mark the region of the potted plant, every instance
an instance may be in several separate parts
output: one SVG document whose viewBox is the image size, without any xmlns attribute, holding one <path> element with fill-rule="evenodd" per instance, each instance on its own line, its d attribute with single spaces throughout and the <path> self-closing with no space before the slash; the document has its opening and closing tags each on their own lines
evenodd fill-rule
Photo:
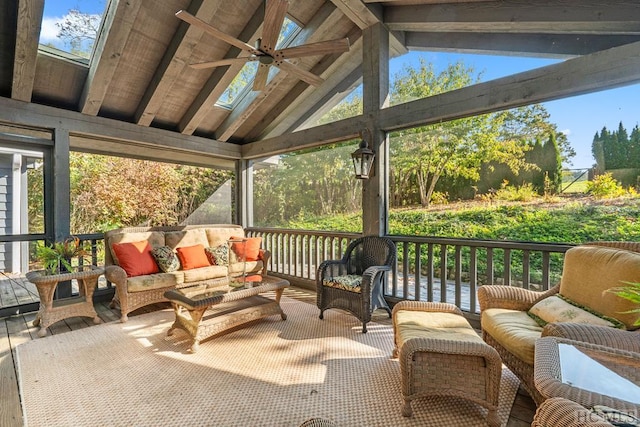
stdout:
<svg viewBox="0 0 640 427">
<path fill-rule="evenodd" d="M 82 247 L 80 243 L 80 239 L 72 236 L 61 242 L 55 242 L 50 245 L 38 246 L 36 250 L 36 260 L 43 262 L 44 274 L 48 275 L 68 272 L 72 271 L 73 267 L 71 263 L 71 259 L 77 257 L 83 257 L 88 254 Z"/>
<path fill-rule="evenodd" d="M 621 282 L 626 285 L 609 289 L 607 292 L 610 292 L 618 296 L 634 303 L 638 305 L 638 307 L 624 312 L 625 313 L 640 313 L 640 282 Z M 634 323 L 635 326 L 640 326 L 640 316 Z"/>
</svg>

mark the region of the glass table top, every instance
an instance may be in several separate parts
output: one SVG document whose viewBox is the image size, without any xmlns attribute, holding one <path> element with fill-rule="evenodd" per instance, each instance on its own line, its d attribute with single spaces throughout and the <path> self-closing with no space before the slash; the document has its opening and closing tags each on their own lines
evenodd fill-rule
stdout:
<svg viewBox="0 0 640 427">
<path fill-rule="evenodd" d="M 606 366 L 607 360 L 607 353 L 579 348 L 573 345 L 564 343 L 558 343 L 561 374 L 561 379 L 563 383 L 574 387 L 634 403 L 640 404 L 640 375 L 634 378 L 626 377 L 624 368 L 617 372 Z M 640 366 L 630 366 L 629 369 L 640 371 Z"/>
</svg>

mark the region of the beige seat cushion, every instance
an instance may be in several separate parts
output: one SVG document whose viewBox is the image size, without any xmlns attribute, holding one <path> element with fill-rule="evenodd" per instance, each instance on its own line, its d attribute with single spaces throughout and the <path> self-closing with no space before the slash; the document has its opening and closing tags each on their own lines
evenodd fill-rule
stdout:
<svg viewBox="0 0 640 427">
<path fill-rule="evenodd" d="M 168 273 L 157 273 L 150 275 L 146 275 L 127 278 L 127 291 L 133 293 L 169 287 L 176 287 L 184 282 L 184 276 L 182 271 L 176 271 Z"/>
<path fill-rule="evenodd" d="M 481 318 L 482 328 L 511 353 L 528 364 L 534 365 L 535 340 L 541 337 L 542 329 L 526 312 L 499 308 L 492 308 L 483 311 Z"/>
<path fill-rule="evenodd" d="M 261 271 L 263 267 L 263 263 L 261 259 L 257 261 L 246 261 L 246 265 L 244 267 L 245 273 L 255 273 Z M 242 263 L 232 263 L 229 267 L 229 271 L 232 273 L 241 273 L 243 269 Z"/>
<path fill-rule="evenodd" d="M 461 342 L 483 342 L 479 335 L 477 334 L 464 317 L 457 314 L 438 312 L 429 312 L 406 310 L 399 310 L 396 314 L 396 318 L 395 323 L 399 341 L 397 344 L 400 348 L 403 343 L 412 338 L 431 338 L 456 341 Z"/>
<path fill-rule="evenodd" d="M 186 270 L 183 271 L 184 275 L 184 282 L 189 283 L 201 281 L 205 281 L 209 279 L 218 278 L 227 278 L 227 266 L 207 266 L 209 267 L 204 267 Z"/>
</svg>

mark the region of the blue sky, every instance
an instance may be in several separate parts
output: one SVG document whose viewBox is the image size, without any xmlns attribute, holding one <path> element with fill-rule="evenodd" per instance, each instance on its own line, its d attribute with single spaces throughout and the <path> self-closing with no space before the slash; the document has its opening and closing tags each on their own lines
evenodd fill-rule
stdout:
<svg viewBox="0 0 640 427">
<path fill-rule="evenodd" d="M 571 145 L 578 154 L 572 160 L 573 165 L 564 165 L 573 168 L 587 168 L 592 166 L 594 162 L 591 152 L 591 145 L 594 134 L 605 126 L 611 130 L 616 130 L 621 121 L 629 133 L 633 127 L 640 123 L 640 107 L 637 101 L 640 97 L 640 83 L 631 86 L 543 103 L 550 114 L 552 122 L 556 123 L 558 129 L 566 134 Z M 392 59 L 390 65 L 390 72 L 392 76 L 400 70 L 404 64 L 418 64 L 418 58 L 423 57 L 434 64 L 436 71 L 443 69 L 450 63 L 461 61 L 483 74 L 482 80 L 486 81 L 555 63 L 558 60 L 517 57 L 502 57 L 485 55 L 452 54 L 429 52 L 411 52 L 401 57 Z M 86 13 L 102 13 L 107 0 L 45 0 L 45 7 L 41 37 L 41 43 L 53 43 L 56 47 L 65 48 L 56 40 L 57 28 L 55 23 L 62 19 L 70 8 L 76 8 Z"/>
</svg>

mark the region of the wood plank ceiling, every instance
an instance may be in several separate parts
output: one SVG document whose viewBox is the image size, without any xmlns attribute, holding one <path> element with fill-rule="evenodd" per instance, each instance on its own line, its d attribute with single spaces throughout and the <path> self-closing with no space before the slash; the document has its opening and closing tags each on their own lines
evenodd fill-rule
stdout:
<svg viewBox="0 0 640 427">
<path fill-rule="evenodd" d="M 162 129 L 184 136 L 194 135 L 206 140 L 242 145 L 279 137 L 306 126 L 339 101 L 362 81 L 362 30 L 381 21 L 390 31 L 391 56 L 403 55 L 408 49 L 571 58 L 640 41 L 640 5 L 632 0 L 597 1 L 591 0 L 501 0 L 497 1 L 467 0 L 290 0 L 288 17 L 302 27 L 297 41 L 306 43 L 348 37 L 352 46 L 348 53 L 302 57 L 297 65 L 322 77 L 325 83 L 314 87 L 284 72 L 279 72 L 261 92 L 249 92 L 232 110 L 215 104 L 239 70 L 238 65 L 198 70 L 188 66 L 192 63 L 232 58 L 242 55 L 239 50 L 176 18 L 175 13 L 182 8 L 220 30 L 252 45 L 260 34 L 264 11 L 264 0 L 111 0 L 105 12 L 104 24 L 95 47 L 95 55 L 89 64 L 69 60 L 37 46 L 44 0 L 5 0 L 0 12 L 0 97 L 44 105 L 141 126 Z"/>
</svg>

